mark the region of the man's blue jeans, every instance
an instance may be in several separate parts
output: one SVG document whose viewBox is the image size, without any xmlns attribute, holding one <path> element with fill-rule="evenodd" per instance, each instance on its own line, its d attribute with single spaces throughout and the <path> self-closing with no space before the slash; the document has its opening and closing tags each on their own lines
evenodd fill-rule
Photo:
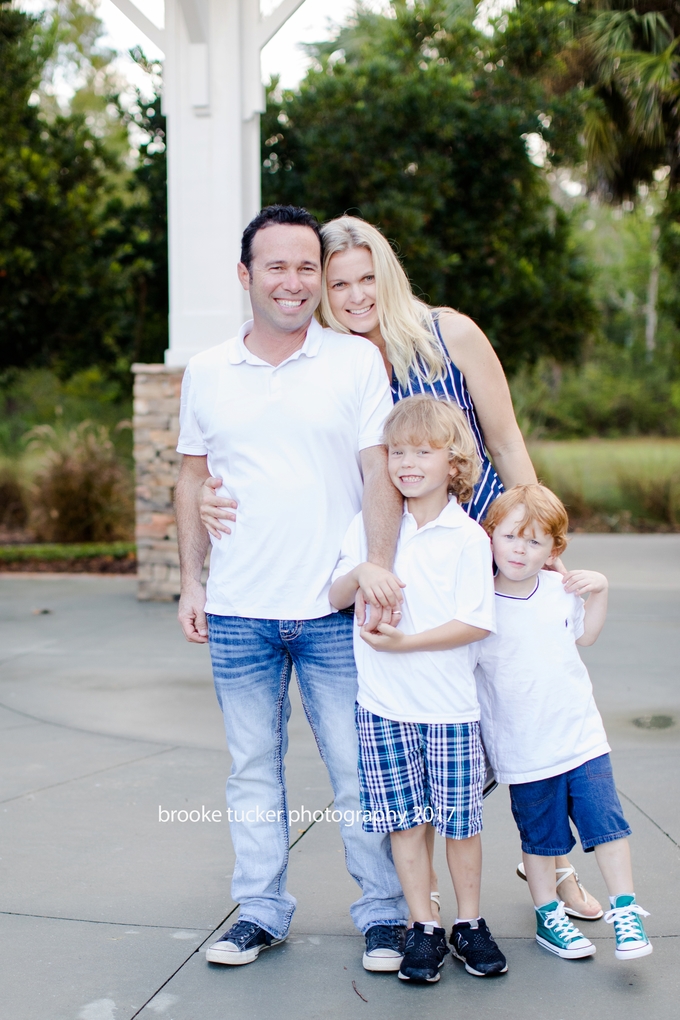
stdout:
<svg viewBox="0 0 680 1020">
<path fill-rule="evenodd" d="M 353 621 L 349 615 L 339 613 L 313 620 L 280 621 L 208 615 L 208 623 L 215 688 L 224 717 L 227 740 L 233 763 L 227 786 L 230 829 L 236 857 L 231 896 L 241 905 L 240 918 L 255 922 L 278 938 L 287 933 L 297 900 L 285 890 L 289 850 L 289 832 L 284 760 L 288 745 L 287 724 L 290 714 L 289 685 L 294 665 L 304 709 L 328 772 L 335 796 L 334 810 L 342 813 L 340 825 L 348 870 L 363 892 L 350 911 L 354 923 L 363 933 L 374 924 L 404 924 L 407 910 L 391 856 L 389 836 L 362 831 L 357 770 L 358 753 L 354 714 L 357 686 L 352 640 Z"/>
</svg>

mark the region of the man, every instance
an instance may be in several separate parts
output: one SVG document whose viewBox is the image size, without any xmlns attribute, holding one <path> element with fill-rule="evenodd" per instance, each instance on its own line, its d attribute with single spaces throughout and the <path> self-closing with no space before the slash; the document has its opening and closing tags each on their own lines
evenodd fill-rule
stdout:
<svg viewBox="0 0 680 1020">
<path fill-rule="evenodd" d="M 303 209 L 275 206 L 264 209 L 244 231 L 238 274 L 251 299 L 253 317 L 235 338 L 191 358 L 183 382 L 179 452 L 185 455 L 175 495 L 182 579 L 179 618 L 187 640 L 210 643 L 214 677 L 233 763 L 227 786 L 231 832 L 236 857 L 231 896 L 240 903 L 240 918 L 207 952 L 207 961 L 232 965 L 249 963 L 286 938 L 296 901 L 285 889 L 290 835 L 283 763 L 287 748 L 288 686 L 294 665 L 302 701 L 333 786 L 349 870 L 363 892 L 351 909 L 353 921 L 366 937 L 365 967 L 370 970 L 399 970 L 405 905 L 385 836 L 363 832 L 360 822 L 354 708 L 356 689 L 351 616 L 332 612 L 328 599 L 331 576 L 347 525 L 363 504 L 375 583 L 361 594 L 370 602 L 397 609 L 401 594 L 390 570 L 401 513 L 401 499 L 389 480 L 381 433 L 392 403 L 385 371 L 378 350 L 363 338 L 326 331 L 312 318 L 321 294 L 321 240 L 317 222 Z M 199 579 L 209 540 L 198 514 L 200 487 L 210 475 L 219 477 L 239 512 L 227 538 L 213 544 L 207 599 Z"/>
</svg>

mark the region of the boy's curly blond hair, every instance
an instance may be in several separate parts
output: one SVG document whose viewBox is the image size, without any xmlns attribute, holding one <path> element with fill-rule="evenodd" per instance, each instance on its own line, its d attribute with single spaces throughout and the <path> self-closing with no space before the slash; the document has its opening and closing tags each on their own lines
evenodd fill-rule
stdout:
<svg viewBox="0 0 680 1020">
<path fill-rule="evenodd" d="M 457 472 L 450 480 L 449 491 L 457 497 L 459 503 L 466 503 L 471 499 L 481 471 L 480 459 L 471 430 L 461 409 L 455 404 L 426 395 L 418 395 L 403 399 L 396 404 L 384 425 L 383 440 L 386 445 L 394 447 L 405 441 L 415 446 L 425 442 L 437 449 L 448 449 L 451 464 L 457 468 Z"/>
<path fill-rule="evenodd" d="M 524 516 L 517 533 L 521 536 L 527 528 L 534 524 L 538 525 L 545 534 L 553 538 L 553 553 L 559 557 L 567 546 L 568 514 L 561 500 L 549 489 L 538 483 L 516 485 L 499 496 L 492 504 L 483 523 L 484 528 L 490 536 L 501 521 L 520 506 L 524 507 Z"/>
</svg>

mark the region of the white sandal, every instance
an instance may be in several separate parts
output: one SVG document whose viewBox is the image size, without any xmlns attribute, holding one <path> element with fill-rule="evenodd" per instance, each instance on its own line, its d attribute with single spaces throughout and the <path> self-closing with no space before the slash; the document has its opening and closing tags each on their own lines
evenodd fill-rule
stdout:
<svg viewBox="0 0 680 1020">
<path fill-rule="evenodd" d="M 578 875 L 573 866 L 556 869 L 556 891 L 563 881 L 572 875 L 574 876 L 576 883 L 584 899 L 584 903 L 588 903 L 588 898 L 587 893 L 580 881 Z M 599 913 L 591 915 L 584 914 L 565 904 L 564 909 L 565 913 L 570 916 L 582 920 L 597 920 L 603 917 L 605 911 L 601 908 Z M 516 875 L 527 882 L 526 874 L 523 862 L 520 862 L 516 869 Z"/>
<path fill-rule="evenodd" d="M 436 916 L 439 917 L 441 912 L 440 895 L 439 891 L 432 891 L 430 895 L 430 901 L 436 908 Z M 407 928 L 411 928 L 414 920 L 409 912 L 407 923 Z M 433 916 L 435 916 L 435 911 L 432 910 Z"/>
</svg>

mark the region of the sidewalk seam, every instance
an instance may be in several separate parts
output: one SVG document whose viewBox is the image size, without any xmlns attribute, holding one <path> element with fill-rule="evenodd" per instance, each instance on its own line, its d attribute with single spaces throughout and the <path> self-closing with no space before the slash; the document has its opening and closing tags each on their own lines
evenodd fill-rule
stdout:
<svg viewBox="0 0 680 1020">
<path fill-rule="evenodd" d="M 193 956 L 200 952 L 202 948 L 220 929 L 239 907 L 237 903 L 226 916 L 208 935 L 199 945 L 153 993 L 128 1020 L 135 1020 L 146 1007 L 179 972 L 189 961 Z M 303 832 L 299 834 L 296 840 L 289 844 L 289 852 L 298 844 L 317 822 L 313 820 L 310 824 Z M 334 804 L 334 798 L 324 810 L 324 812 Z"/>
<path fill-rule="evenodd" d="M 155 929 L 162 930 L 175 930 L 184 928 L 184 930 L 200 932 L 209 931 L 207 928 L 182 925 L 155 925 L 132 922 L 122 922 L 92 919 L 66 917 L 54 915 L 41 915 L 16 911 L 0 910 L 0 916 L 15 916 L 39 919 L 50 919 L 80 923 L 96 924 L 137 928 Z"/>
<path fill-rule="evenodd" d="M 98 775 L 122 767 L 137 763 L 162 754 L 168 753 L 178 749 L 174 746 L 168 746 L 150 754 L 126 761 L 110 765 L 92 772 L 61 781 L 44 787 L 34 789 L 21 794 L 0 801 L 0 804 L 6 804 L 29 797 L 42 792 Z"/>
<path fill-rule="evenodd" d="M 670 840 L 673 845 L 680 849 L 680 844 L 666 831 L 630 797 L 617 787 L 617 792 L 632 805 L 646 818 L 665 836 Z"/>
<path fill-rule="evenodd" d="M 167 742 L 162 742 L 157 740 L 140 738 L 141 737 L 117 735 L 70 725 L 63 723 L 37 717 L 0 701 L 0 707 L 6 710 L 38 723 L 39 723 L 89 735 L 116 740 L 160 746 L 167 746 Z M 175 745 L 181 748 L 185 746 L 189 749 L 203 750 L 203 748 L 198 748 L 193 745 Z"/>
</svg>

